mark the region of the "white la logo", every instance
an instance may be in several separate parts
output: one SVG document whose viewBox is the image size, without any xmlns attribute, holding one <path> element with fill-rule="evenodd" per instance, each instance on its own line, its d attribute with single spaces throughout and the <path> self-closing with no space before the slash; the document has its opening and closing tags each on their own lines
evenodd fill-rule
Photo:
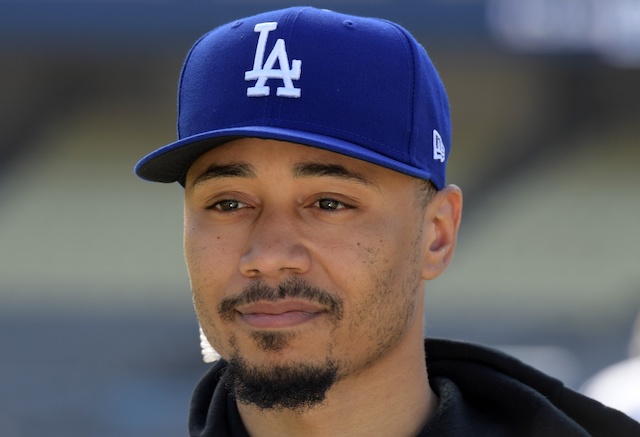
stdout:
<svg viewBox="0 0 640 437">
<path fill-rule="evenodd" d="M 270 93 L 270 87 L 265 85 L 268 79 L 280 79 L 284 82 L 284 87 L 277 87 L 276 96 L 295 98 L 300 97 L 300 88 L 294 88 L 292 80 L 300 79 L 301 65 L 301 60 L 292 60 L 290 68 L 284 40 L 281 38 L 277 40 L 264 65 L 263 62 L 267 39 L 269 33 L 277 28 L 277 22 L 266 22 L 255 25 L 254 31 L 260 33 L 258 40 L 254 61 L 253 70 L 245 71 L 245 81 L 257 80 L 254 86 L 247 88 L 247 97 L 254 97 L 268 96 Z M 280 69 L 274 68 L 276 62 L 279 63 Z"/>
<path fill-rule="evenodd" d="M 445 158 L 446 150 L 441 137 L 437 130 L 433 129 L 433 159 L 441 162 L 445 162 Z"/>
</svg>

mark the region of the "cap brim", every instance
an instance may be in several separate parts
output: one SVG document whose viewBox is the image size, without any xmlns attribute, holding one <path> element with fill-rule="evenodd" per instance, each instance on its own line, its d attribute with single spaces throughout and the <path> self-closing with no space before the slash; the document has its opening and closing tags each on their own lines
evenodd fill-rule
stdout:
<svg viewBox="0 0 640 437">
<path fill-rule="evenodd" d="M 248 137 L 286 141 L 323 149 L 356 158 L 419 178 L 426 179 L 433 179 L 431 174 L 424 170 L 401 163 L 396 160 L 375 152 L 353 143 L 327 136 L 301 131 L 273 127 L 257 126 L 224 129 L 207 132 L 184 138 L 160 148 L 141 159 L 135 167 L 135 173 L 143 179 L 151 181 L 168 183 L 178 181 L 183 184 L 187 170 L 198 157 L 207 151 L 219 145 L 239 138 Z M 433 181 L 437 186 L 441 181 Z"/>
</svg>

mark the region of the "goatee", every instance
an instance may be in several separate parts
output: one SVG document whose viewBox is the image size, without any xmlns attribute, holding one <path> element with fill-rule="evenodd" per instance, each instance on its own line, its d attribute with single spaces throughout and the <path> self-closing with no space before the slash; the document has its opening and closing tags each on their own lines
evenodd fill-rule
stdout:
<svg viewBox="0 0 640 437">
<path fill-rule="evenodd" d="M 286 409 L 298 412 L 304 412 L 320 404 L 325 400 L 327 392 L 338 378 L 338 365 L 329 358 L 322 364 L 306 363 L 288 363 L 284 365 L 268 366 L 260 366 L 247 363 L 234 346 L 235 352 L 229 361 L 225 377 L 230 388 L 235 394 L 237 401 L 243 404 L 255 406 L 263 410 L 279 410 Z M 325 308 L 325 315 L 335 327 L 343 316 L 343 303 L 341 299 L 324 290 L 313 286 L 300 278 L 295 277 L 286 279 L 276 288 L 261 282 L 255 282 L 246 287 L 240 294 L 223 299 L 218 308 L 218 313 L 224 322 L 230 323 L 236 315 L 236 308 L 240 305 L 262 301 L 277 301 L 289 298 L 296 298 L 318 303 Z M 296 334 L 292 332 L 265 331 L 257 330 L 250 333 L 251 337 L 259 349 L 272 353 L 276 353 L 288 347 Z"/>
<path fill-rule="evenodd" d="M 246 405 L 252 405 L 263 410 L 279 410 L 286 409 L 301 413 L 313 408 L 323 403 L 327 392 L 337 379 L 338 366 L 330 360 L 323 365 L 316 365 L 304 363 L 293 364 L 284 366 L 262 367 L 250 366 L 241 357 L 234 357 L 230 361 L 226 370 L 226 375 L 230 390 L 234 391 L 237 401 Z"/>
</svg>

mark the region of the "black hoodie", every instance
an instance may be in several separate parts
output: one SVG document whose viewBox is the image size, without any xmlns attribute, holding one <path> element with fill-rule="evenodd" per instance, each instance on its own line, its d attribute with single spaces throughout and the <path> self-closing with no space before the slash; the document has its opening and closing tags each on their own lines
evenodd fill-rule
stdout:
<svg viewBox="0 0 640 437">
<path fill-rule="evenodd" d="M 418 436 L 563 436 L 640 437 L 640 424 L 621 413 L 567 388 L 559 381 L 505 354 L 483 347 L 466 343 L 443 340 L 427 339 L 425 343 L 430 385 L 439 398 L 439 406 Z M 224 369 L 227 364 L 222 360 L 215 363 L 196 388 L 192 400 L 189 424 L 190 437 L 249 437 L 241 421 L 234 399 L 226 385 Z"/>
</svg>

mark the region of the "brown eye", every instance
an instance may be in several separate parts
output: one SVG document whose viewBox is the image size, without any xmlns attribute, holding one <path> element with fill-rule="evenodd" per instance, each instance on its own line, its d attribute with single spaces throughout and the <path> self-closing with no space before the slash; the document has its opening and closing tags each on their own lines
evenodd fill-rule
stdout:
<svg viewBox="0 0 640 437">
<path fill-rule="evenodd" d="M 325 199 L 321 199 L 317 201 L 318 206 L 320 209 L 327 210 L 337 210 L 342 209 L 346 207 L 343 203 L 334 199 L 327 198 Z"/>
<path fill-rule="evenodd" d="M 231 199 L 226 200 L 218 201 L 209 208 L 225 212 L 234 211 L 247 206 L 244 203 Z"/>
</svg>

